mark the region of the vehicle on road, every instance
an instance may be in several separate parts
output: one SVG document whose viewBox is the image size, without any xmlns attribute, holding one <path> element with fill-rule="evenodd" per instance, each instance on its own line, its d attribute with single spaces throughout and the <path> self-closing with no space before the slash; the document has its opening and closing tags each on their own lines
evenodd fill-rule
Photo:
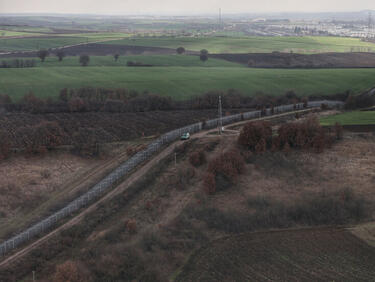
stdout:
<svg viewBox="0 0 375 282">
<path fill-rule="evenodd" d="M 190 137 L 190 133 L 188 132 L 183 134 L 182 134 L 180 139 L 183 140 L 188 140 Z"/>
</svg>

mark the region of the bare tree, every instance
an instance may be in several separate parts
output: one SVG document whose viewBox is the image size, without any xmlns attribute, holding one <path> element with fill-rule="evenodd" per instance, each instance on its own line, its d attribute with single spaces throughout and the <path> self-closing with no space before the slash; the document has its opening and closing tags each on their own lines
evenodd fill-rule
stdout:
<svg viewBox="0 0 375 282">
<path fill-rule="evenodd" d="M 90 57 L 87 55 L 80 55 L 79 61 L 82 66 L 87 66 L 90 60 Z"/>
</svg>

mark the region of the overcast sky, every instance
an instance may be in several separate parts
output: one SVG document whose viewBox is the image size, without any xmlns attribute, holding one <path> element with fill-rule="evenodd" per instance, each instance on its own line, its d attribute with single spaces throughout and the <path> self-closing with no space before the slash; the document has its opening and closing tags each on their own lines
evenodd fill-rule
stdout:
<svg viewBox="0 0 375 282">
<path fill-rule="evenodd" d="M 181 0 L 0 0 L 0 13 L 78 13 L 101 14 L 169 14 L 174 13 L 178 14 L 191 13 L 215 13 L 221 6 L 223 13 L 244 12 L 281 12 L 298 11 L 309 12 L 332 11 L 357 11 L 367 9 L 375 9 L 375 0 L 283 0 Z"/>
</svg>

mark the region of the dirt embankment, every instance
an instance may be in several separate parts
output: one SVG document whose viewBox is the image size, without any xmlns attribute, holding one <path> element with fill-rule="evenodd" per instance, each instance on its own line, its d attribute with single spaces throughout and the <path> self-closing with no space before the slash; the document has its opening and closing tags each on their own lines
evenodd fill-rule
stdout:
<svg viewBox="0 0 375 282">
<path fill-rule="evenodd" d="M 361 53 L 326 53 L 306 55 L 302 54 L 284 53 L 259 53 L 237 54 L 211 54 L 210 57 L 222 59 L 247 65 L 250 67 L 261 68 L 370 68 L 375 67 L 375 53 Z"/>
</svg>

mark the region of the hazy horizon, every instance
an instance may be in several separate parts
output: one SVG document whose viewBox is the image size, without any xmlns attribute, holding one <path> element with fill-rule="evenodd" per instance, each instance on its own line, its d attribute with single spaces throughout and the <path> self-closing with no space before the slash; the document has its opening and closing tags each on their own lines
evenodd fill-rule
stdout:
<svg viewBox="0 0 375 282">
<path fill-rule="evenodd" d="M 0 14 L 34 14 L 71 14 L 104 15 L 133 15 L 152 14 L 169 15 L 174 14 L 183 15 L 215 14 L 220 7 L 224 14 L 243 13 L 290 13 L 299 12 L 303 13 L 346 12 L 358 12 L 364 10 L 373 10 L 375 7 L 372 0 L 359 0 L 355 2 L 347 0 L 343 1 L 333 0 L 321 1 L 323 0 L 309 1 L 304 1 L 292 0 L 285 3 L 275 0 L 267 0 L 260 2 L 255 2 L 243 0 L 234 0 L 230 1 L 216 0 L 201 1 L 193 0 L 188 2 L 182 1 L 163 0 L 157 2 L 149 0 L 108 0 L 104 2 L 97 0 L 83 0 L 79 1 L 65 0 L 61 6 L 61 1 L 41 0 L 0 0 Z"/>
</svg>

